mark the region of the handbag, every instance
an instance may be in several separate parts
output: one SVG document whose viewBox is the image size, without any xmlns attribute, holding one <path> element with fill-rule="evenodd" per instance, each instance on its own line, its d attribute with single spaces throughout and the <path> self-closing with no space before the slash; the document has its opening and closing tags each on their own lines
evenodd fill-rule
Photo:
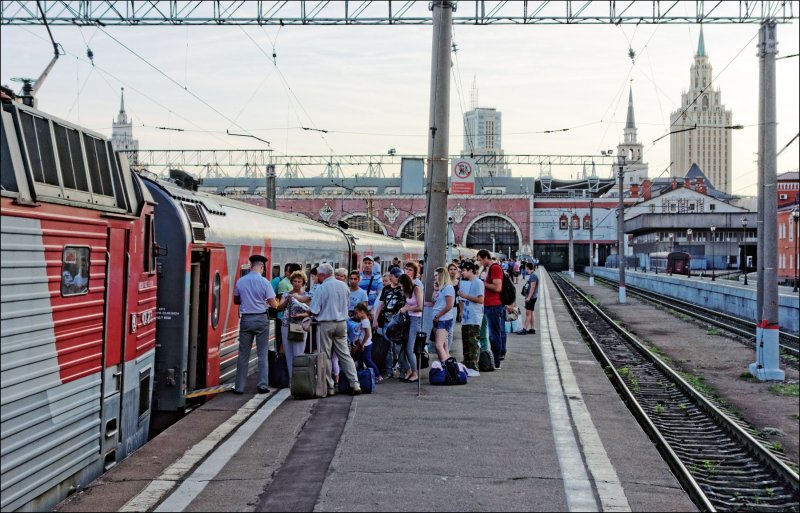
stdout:
<svg viewBox="0 0 800 513">
<path fill-rule="evenodd" d="M 515 307 L 512 311 L 507 311 L 506 314 L 506 320 L 510 322 L 516 321 L 518 318 L 520 314 L 520 309 Z"/>
<path fill-rule="evenodd" d="M 306 330 L 304 329 L 302 321 L 290 321 L 288 331 L 288 340 L 291 342 L 301 342 L 305 341 L 306 334 Z"/>
</svg>

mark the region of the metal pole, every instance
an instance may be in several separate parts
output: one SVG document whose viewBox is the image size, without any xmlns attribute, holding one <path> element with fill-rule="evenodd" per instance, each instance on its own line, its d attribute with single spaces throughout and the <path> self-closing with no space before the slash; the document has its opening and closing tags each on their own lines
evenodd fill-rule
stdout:
<svg viewBox="0 0 800 513">
<path fill-rule="evenodd" d="M 625 156 L 619 156 L 619 171 L 618 176 L 619 194 L 618 217 L 618 230 L 619 284 L 619 303 L 623 304 L 626 303 L 625 267 L 626 266 L 624 244 L 624 215 L 623 188 Z"/>
<path fill-rule="evenodd" d="M 758 51 L 759 63 L 758 133 L 757 150 L 758 154 L 757 165 L 757 208 L 756 231 L 757 240 L 756 263 L 756 275 L 757 279 L 756 292 L 756 306 L 755 319 L 756 323 L 760 323 L 762 318 L 764 299 L 764 248 L 765 244 L 764 233 L 764 205 L 765 201 L 764 190 L 764 163 L 765 107 L 765 61 L 763 51 L 765 36 L 764 26 L 762 25 L 759 35 Z"/>
<path fill-rule="evenodd" d="M 800 280 L 800 262 L 797 261 L 800 256 L 800 211 L 797 206 L 791 213 L 793 219 L 795 242 L 795 257 L 794 261 L 795 273 L 795 278 L 793 292 L 797 292 L 799 287 L 798 283 Z"/>
<path fill-rule="evenodd" d="M 712 259 L 711 263 L 712 267 L 712 281 L 715 281 L 715 264 L 714 260 L 715 254 L 715 225 L 711 225 L 710 229 L 711 233 L 711 239 Z"/>
<path fill-rule="evenodd" d="M 275 166 L 272 164 L 268 164 L 266 167 L 266 207 L 270 209 L 276 209 L 276 179 Z"/>
<path fill-rule="evenodd" d="M 589 286 L 594 286 L 594 262 L 595 254 L 593 236 L 593 199 L 590 199 L 590 214 L 589 212 L 590 220 L 589 227 L 590 263 L 590 269 Z"/>
<path fill-rule="evenodd" d="M 763 64 L 762 70 L 763 74 L 761 93 L 763 109 L 763 124 L 759 125 L 763 132 L 762 151 L 759 155 L 759 167 L 763 175 L 762 187 L 759 191 L 759 197 L 763 197 L 763 214 L 759 212 L 763 220 L 763 237 L 759 237 L 763 245 L 763 260 L 759 266 L 763 271 L 763 279 L 759 280 L 758 287 L 763 290 L 763 304 L 759 319 L 761 320 L 756 336 L 756 361 L 749 366 L 749 372 L 761 380 L 783 380 L 786 374 L 780 368 L 778 290 L 777 263 L 777 165 L 775 58 L 777 51 L 777 23 L 773 20 L 766 20 L 761 27 L 759 41 L 759 57 Z"/>
<path fill-rule="evenodd" d="M 425 241 L 425 302 L 432 302 L 434 290 L 433 284 L 434 270 L 438 267 L 443 266 L 446 255 L 448 179 L 450 82 L 453 1 L 437 0 L 430 3 L 433 19 L 429 135 L 428 140 L 428 214 L 426 218 Z"/>
<path fill-rule="evenodd" d="M 574 278 L 574 248 L 573 225 L 573 219 L 574 213 L 570 208 L 569 215 L 569 237 L 568 256 L 569 260 L 568 264 L 569 270 L 568 268 L 570 278 Z"/>
</svg>

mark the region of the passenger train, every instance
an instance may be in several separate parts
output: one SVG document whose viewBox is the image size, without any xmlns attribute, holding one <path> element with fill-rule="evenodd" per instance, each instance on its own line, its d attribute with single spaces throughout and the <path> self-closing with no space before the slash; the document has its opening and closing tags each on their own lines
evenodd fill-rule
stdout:
<svg viewBox="0 0 800 513">
<path fill-rule="evenodd" d="M 656 272 L 662 272 L 670 274 L 682 274 L 687 276 L 691 276 L 691 254 L 684 252 L 655 252 L 650 254 L 650 268 Z"/>
<path fill-rule="evenodd" d="M 266 255 L 273 274 L 279 274 L 286 262 L 299 262 L 307 269 L 323 261 L 354 269 L 365 255 L 378 256 L 387 264 L 394 257 L 421 260 L 424 244 L 334 226 L 179 187 L 175 183 L 131 171 L 124 156 L 115 153 L 105 137 L 2 96 L 2 178 L 0 235 L 2 239 L 0 344 L 2 397 L 0 404 L 2 476 L 0 510 L 49 510 L 68 494 L 84 486 L 147 442 L 153 411 L 184 411 L 190 391 L 234 381 L 237 355 L 238 309 L 232 302 L 235 280 L 248 271 L 250 254 Z M 459 255 L 474 257 L 475 251 L 457 247 Z M 251 368 L 255 367 L 257 355 L 253 350 Z"/>
</svg>

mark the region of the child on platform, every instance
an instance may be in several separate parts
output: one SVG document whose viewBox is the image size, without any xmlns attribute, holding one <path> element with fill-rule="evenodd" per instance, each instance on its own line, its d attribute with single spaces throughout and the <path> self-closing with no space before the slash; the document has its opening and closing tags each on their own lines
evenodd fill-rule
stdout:
<svg viewBox="0 0 800 513">
<path fill-rule="evenodd" d="M 361 327 L 361 339 L 354 344 L 355 351 L 357 355 L 358 366 L 364 365 L 367 368 L 372 368 L 376 379 L 376 383 L 382 383 L 383 379 L 377 366 L 372 359 L 372 325 L 369 308 L 364 302 L 356 304 L 354 311 L 354 316 L 356 321 L 360 323 Z"/>
</svg>

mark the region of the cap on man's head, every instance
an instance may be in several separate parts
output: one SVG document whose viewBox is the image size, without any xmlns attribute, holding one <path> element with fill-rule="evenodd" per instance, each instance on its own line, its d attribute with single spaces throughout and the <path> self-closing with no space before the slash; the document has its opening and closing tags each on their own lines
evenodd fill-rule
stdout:
<svg viewBox="0 0 800 513">
<path fill-rule="evenodd" d="M 373 261 L 373 257 L 372 257 L 368 255 L 364 257 L 363 256 L 363 261 Z"/>
<path fill-rule="evenodd" d="M 477 265 L 474 263 L 470 261 L 463 261 L 460 266 L 461 270 L 469 270 L 473 272 L 477 271 Z"/>
<path fill-rule="evenodd" d="M 401 278 L 399 277 L 403 275 L 403 271 L 398 267 L 393 267 L 389 272 L 390 274 L 396 278 Z"/>
<path fill-rule="evenodd" d="M 259 263 L 266 264 L 267 262 L 267 258 L 262 255 L 252 255 L 248 258 L 251 264 Z"/>
<path fill-rule="evenodd" d="M 375 256 L 374 259 L 375 261 L 379 261 L 380 259 L 380 257 L 379 256 Z"/>
</svg>

